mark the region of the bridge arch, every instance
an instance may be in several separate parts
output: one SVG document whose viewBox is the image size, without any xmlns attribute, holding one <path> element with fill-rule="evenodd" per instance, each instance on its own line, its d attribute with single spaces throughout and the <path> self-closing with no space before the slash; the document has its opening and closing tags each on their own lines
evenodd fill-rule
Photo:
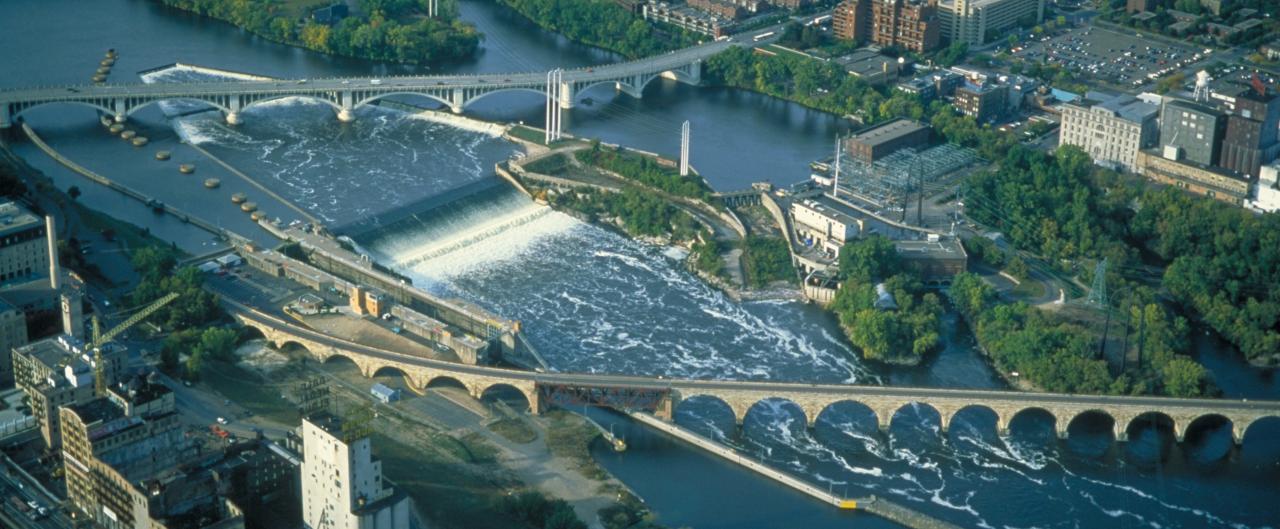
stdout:
<svg viewBox="0 0 1280 529">
<path fill-rule="evenodd" d="M 355 359 L 341 354 L 333 354 L 320 358 L 311 348 L 296 340 L 289 339 L 277 344 L 277 349 L 283 352 L 289 353 L 298 352 L 302 353 L 307 356 L 314 358 L 319 358 L 323 363 L 327 363 L 331 359 L 335 357 L 341 357 L 355 364 Z"/>
<path fill-rule="evenodd" d="M 767 397 L 758 400 L 751 404 L 744 414 L 741 422 L 744 436 L 747 432 L 748 422 L 746 418 L 768 413 L 790 419 L 790 431 L 802 433 L 809 425 L 803 405 L 784 397 Z"/>
<path fill-rule="evenodd" d="M 718 396 L 709 394 L 694 394 L 687 396 L 680 396 L 672 412 L 672 421 L 709 438 L 717 439 L 726 435 L 733 435 L 735 427 L 741 424 L 745 409 L 740 413 L 726 400 Z M 696 416 L 689 410 L 691 401 L 694 405 L 705 404 L 716 408 L 712 412 L 704 415 Z M 691 421 L 698 418 L 705 419 L 706 426 Z M 722 422 L 716 419 L 729 419 Z M 682 418 L 686 419 L 683 423 Z"/>
<path fill-rule="evenodd" d="M 82 106 L 86 106 L 112 116 L 116 115 L 116 111 L 108 106 L 85 100 L 52 100 L 50 101 L 41 101 L 30 103 L 10 103 L 10 107 L 15 107 L 18 109 L 12 112 L 12 118 L 16 119 L 26 112 L 35 108 L 53 104 L 70 104 Z"/>
<path fill-rule="evenodd" d="M 358 371 L 360 370 L 359 365 L 354 358 L 344 354 L 334 353 L 319 360 L 323 366 L 341 367 L 349 365 L 353 367 Z M 286 344 L 296 344 L 296 342 L 286 342 Z M 281 346 L 282 351 L 286 349 Z"/>
<path fill-rule="evenodd" d="M 545 89 L 540 89 L 529 87 L 504 87 L 479 94 L 463 102 L 463 107 L 469 106 L 474 103 L 487 97 L 498 93 L 517 92 L 529 92 L 545 98 L 546 94 Z"/>
<path fill-rule="evenodd" d="M 813 430 L 812 435 L 824 443 L 842 450 L 861 451 L 871 450 L 871 445 L 879 445 L 880 421 L 874 409 L 862 402 L 852 399 L 844 399 L 828 403 L 810 417 Z"/>
<path fill-rule="evenodd" d="M 397 91 L 395 92 L 387 92 L 374 94 L 357 102 L 352 105 L 352 110 L 358 109 L 390 96 L 400 95 L 422 97 L 436 101 L 442 104 L 446 107 L 451 107 L 453 102 L 440 96 L 425 92 L 413 91 Z M 334 105 L 336 109 L 341 110 L 340 106 Z"/>
<path fill-rule="evenodd" d="M 240 108 L 241 112 L 264 104 L 289 98 L 297 98 L 318 101 L 323 103 L 331 107 L 336 111 L 340 112 L 342 109 L 341 105 L 336 102 L 322 96 L 313 94 L 289 94 L 273 94 L 243 104 Z"/>
<path fill-rule="evenodd" d="M 512 384 L 501 382 L 496 382 L 483 387 L 478 396 L 480 401 L 487 404 L 502 402 L 511 407 L 518 412 L 534 412 L 535 398 L 531 392 L 520 388 Z M 524 402 L 519 403 L 517 399 Z"/>
<path fill-rule="evenodd" d="M 1280 431 L 1280 415 L 1267 415 L 1244 421 L 1233 421 L 1233 425 L 1234 437 L 1242 447 L 1248 440 L 1263 434 L 1261 432 L 1269 429 L 1273 431 Z"/>
<path fill-rule="evenodd" d="M 918 414 L 926 423 L 931 417 L 936 419 L 939 429 L 938 433 L 945 432 L 947 424 L 943 423 L 945 416 L 948 421 L 951 414 L 946 414 L 933 405 L 925 402 L 911 401 L 896 406 L 892 406 L 884 411 L 886 414 L 881 426 L 886 432 L 891 431 L 892 427 L 898 416 L 903 414 L 904 410 L 911 410 L 908 412 Z"/>
<path fill-rule="evenodd" d="M 130 116 L 143 109 L 152 105 L 167 101 L 187 101 L 201 103 L 213 107 L 209 110 L 218 110 L 227 113 L 233 112 L 230 108 L 217 102 L 192 96 L 193 97 L 171 97 L 155 99 L 144 101 L 130 107 L 125 112 L 125 116 Z"/>
<path fill-rule="evenodd" d="M 1049 424 L 1049 433 L 1058 437 L 1058 425 L 1063 423 L 1062 429 L 1064 433 L 1066 428 L 1064 421 L 1070 419 L 1056 416 L 1052 411 L 1046 408 L 1038 406 L 1031 406 L 1004 413 L 1000 415 L 1001 422 L 999 424 L 1001 435 L 1006 436 L 1012 434 L 1015 428 L 1015 424 L 1023 424 L 1029 421 L 1033 421 L 1036 415 L 1047 417 Z"/>
<path fill-rule="evenodd" d="M 961 407 L 946 417 L 942 418 L 946 426 L 945 430 L 948 436 L 957 432 L 954 427 L 956 417 L 962 417 L 970 420 L 977 424 L 971 424 L 980 435 L 988 435 L 999 436 L 1003 427 L 1001 412 L 988 405 L 982 404 L 970 404 Z"/>
<path fill-rule="evenodd" d="M 429 377 L 422 386 L 422 390 L 424 393 L 429 389 L 440 389 L 445 388 L 456 389 L 460 389 L 469 394 L 473 394 L 471 388 L 460 379 L 449 375 L 435 375 Z"/>
<path fill-rule="evenodd" d="M 1183 438 L 1178 440 L 1184 443 L 1184 455 L 1188 458 L 1198 462 L 1206 463 L 1220 460 L 1228 454 L 1235 445 L 1239 444 L 1240 440 L 1235 435 L 1233 421 L 1225 415 L 1217 413 L 1206 413 L 1186 422 Z M 1225 433 L 1225 444 L 1222 437 Z"/>
<path fill-rule="evenodd" d="M 398 366 L 388 364 L 372 366 L 368 377 L 375 379 L 381 377 L 399 377 L 404 387 L 416 392 L 417 389 L 410 374 Z"/>
</svg>

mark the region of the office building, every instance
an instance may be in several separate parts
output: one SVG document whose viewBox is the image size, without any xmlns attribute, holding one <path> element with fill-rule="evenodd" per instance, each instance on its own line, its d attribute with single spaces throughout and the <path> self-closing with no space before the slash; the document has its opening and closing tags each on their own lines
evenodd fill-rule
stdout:
<svg viewBox="0 0 1280 529">
<path fill-rule="evenodd" d="M 0 297 L 0 387 L 7 387 L 15 383 L 12 355 L 13 349 L 28 344 L 28 338 L 25 314 L 17 307 Z"/>
<path fill-rule="evenodd" d="M 350 428 L 344 431 L 342 420 L 330 414 L 322 413 L 302 419 L 303 459 L 301 477 L 304 528 L 313 529 L 409 529 L 411 522 L 410 499 L 383 479 L 381 461 L 373 458 L 370 440 L 366 434 L 355 432 L 359 428 Z"/>
<path fill-rule="evenodd" d="M 0 289 L 8 289 L 49 279 L 49 244 L 46 238 L 46 221 L 18 203 L 12 201 L 0 203 Z"/>
<path fill-rule="evenodd" d="M 62 452 L 66 476 L 68 499 L 78 509 L 104 527 L 146 527 L 133 522 L 151 517 L 137 512 L 128 489 L 133 482 L 153 477 L 193 454 L 194 449 L 185 435 L 175 407 L 173 394 L 167 387 L 136 376 L 123 384 L 110 386 L 105 395 L 61 407 L 60 414 L 63 441 Z"/>
<path fill-rule="evenodd" d="M 1127 0 L 1126 7 L 1126 12 L 1131 14 L 1151 11 L 1155 8 L 1156 2 L 1155 0 Z"/>
<path fill-rule="evenodd" d="M 954 90 L 953 106 L 963 114 L 972 117 L 980 124 L 995 122 L 1006 114 L 1009 108 L 1009 88 L 1005 85 L 967 80 Z"/>
<path fill-rule="evenodd" d="M 833 29 L 837 38 L 859 42 L 868 41 L 881 46 L 894 46 L 910 51 L 921 52 L 935 49 L 940 44 L 940 27 L 935 0 L 844 0 L 833 13 Z"/>
<path fill-rule="evenodd" d="M 91 400 L 95 394 L 95 372 L 100 372 L 105 379 L 105 385 L 113 385 L 124 368 L 127 357 L 125 348 L 116 344 L 107 344 L 101 348 L 101 366 L 99 370 L 95 353 L 85 348 L 83 341 L 64 334 L 25 345 L 12 350 L 15 385 L 28 396 L 33 415 L 40 423 L 42 436 L 47 448 L 55 451 L 61 444 L 59 407 L 72 406 Z"/>
<path fill-rule="evenodd" d="M 929 142 L 932 130 L 919 122 L 902 118 L 894 120 L 858 131 L 844 141 L 845 150 L 849 158 L 858 162 L 871 163 L 903 148 L 923 146 Z"/>
<path fill-rule="evenodd" d="M 1157 110 L 1156 106 L 1125 95 L 1110 95 L 1091 92 L 1085 99 L 1063 105 L 1060 139 L 1060 145 L 1073 145 L 1079 147 L 1091 156 L 1096 164 L 1140 173 L 1144 170 L 1137 162 L 1139 150 L 1154 146 L 1158 141 Z"/>
<path fill-rule="evenodd" d="M 1221 167 L 1253 177 L 1258 177 L 1261 166 L 1275 160 L 1280 153 L 1280 130 L 1280 96 L 1271 91 L 1255 76 L 1251 86 L 1240 90 L 1233 96 L 1214 94 L 1220 108 L 1228 114 L 1226 128 L 1221 147 L 1219 163 Z"/>
<path fill-rule="evenodd" d="M 833 11 L 832 28 L 834 34 L 838 39 L 851 40 L 859 43 L 869 40 L 871 33 L 871 22 L 870 5 L 873 0 L 844 0 L 837 5 Z"/>
<path fill-rule="evenodd" d="M 978 46 L 1002 37 L 1006 30 L 1022 25 L 1029 26 L 1041 23 L 1044 19 L 1046 0 L 951 0 L 938 3 L 938 12 L 942 39 L 947 42 L 964 42 L 972 46 Z"/>
<path fill-rule="evenodd" d="M 1217 165 L 1223 138 L 1225 134 L 1227 122 L 1226 115 L 1218 110 L 1197 103 L 1181 100 L 1172 100 L 1165 103 L 1160 115 L 1160 146 L 1165 149 L 1174 148 L 1178 159 L 1186 159 L 1202 165 Z"/>
</svg>

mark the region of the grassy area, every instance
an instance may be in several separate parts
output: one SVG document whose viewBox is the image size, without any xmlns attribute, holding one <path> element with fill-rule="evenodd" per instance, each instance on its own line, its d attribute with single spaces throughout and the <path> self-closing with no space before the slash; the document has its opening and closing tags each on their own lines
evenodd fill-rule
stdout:
<svg viewBox="0 0 1280 529">
<path fill-rule="evenodd" d="M 154 246 L 168 250 L 179 260 L 188 255 L 173 245 L 165 243 L 152 235 L 149 231 L 127 222 L 116 219 L 105 214 L 89 208 L 78 202 L 72 201 L 71 205 L 76 211 L 86 229 L 99 233 L 111 233 L 115 241 L 119 242 L 126 251 L 130 251 L 146 246 Z"/>
<path fill-rule="evenodd" d="M 1023 281 L 1012 289 L 1013 296 L 1025 299 L 1036 298 L 1045 294 L 1045 288 L 1042 282 L 1027 279 Z"/>
<path fill-rule="evenodd" d="M 497 511 L 494 507 L 508 492 L 519 487 L 518 483 L 503 479 L 496 472 L 488 471 L 483 467 L 493 461 L 490 453 L 488 461 L 475 461 L 482 466 L 474 468 L 459 461 L 455 456 L 462 454 L 486 452 L 484 445 L 443 435 L 436 435 L 423 442 L 410 445 L 376 432 L 372 438 L 373 452 L 383 461 L 383 470 L 386 477 L 412 497 L 418 510 L 432 522 L 432 526 L 447 529 L 505 529 L 523 527 L 521 522 Z"/>
<path fill-rule="evenodd" d="M 292 403 L 281 397 L 283 388 L 263 379 L 258 373 L 234 364 L 219 362 L 210 362 L 201 369 L 202 381 L 227 398 L 234 401 L 248 409 L 257 415 L 279 423 L 289 425 L 298 424 L 300 420 L 297 410 Z"/>
<path fill-rule="evenodd" d="M 569 161 L 564 154 L 553 154 L 525 164 L 524 168 L 529 171 L 536 173 L 551 175 L 555 175 L 560 173 L 568 167 Z"/>
<path fill-rule="evenodd" d="M 567 459 L 573 462 L 577 471 L 588 478 L 605 481 L 609 476 L 590 455 L 589 446 L 592 441 L 601 435 L 599 430 L 580 416 L 563 410 L 554 410 L 543 415 L 548 423 L 546 445 L 553 455 Z"/>
<path fill-rule="evenodd" d="M 509 417 L 489 424 L 488 428 L 494 432 L 514 443 L 523 444 L 529 443 L 537 439 L 537 434 L 524 420 L 518 417 Z"/>
</svg>

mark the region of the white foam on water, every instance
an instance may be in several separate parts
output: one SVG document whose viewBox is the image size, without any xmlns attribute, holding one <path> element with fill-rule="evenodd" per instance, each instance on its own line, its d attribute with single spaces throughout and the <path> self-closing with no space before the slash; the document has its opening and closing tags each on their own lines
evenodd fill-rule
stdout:
<svg viewBox="0 0 1280 529">
<path fill-rule="evenodd" d="M 506 130 L 506 126 L 439 111 L 427 110 L 410 114 L 410 118 L 449 126 L 455 128 L 488 136 L 492 138 L 502 137 Z"/>
</svg>

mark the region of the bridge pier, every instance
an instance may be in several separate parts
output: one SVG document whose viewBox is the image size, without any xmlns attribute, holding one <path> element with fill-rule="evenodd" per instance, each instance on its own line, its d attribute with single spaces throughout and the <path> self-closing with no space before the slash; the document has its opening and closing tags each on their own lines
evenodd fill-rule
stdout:
<svg viewBox="0 0 1280 529">
<path fill-rule="evenodd" d="M 0 129 L 6 129 L 12 127 L 12 118 L 8 104 L 3 104 L 5 105 L 0 105 Z"/>
<path fill-rule="evenodd" d="M 575 95 L 573 84 L 570 82 L 562 82 L 560 86 L 560 91 L 558 99 L 559 107 L 562 109 L 572 109 L 575 103 L 574 99 Z"/>
<path fill-rule="evenodd" d="M 451 93 L 449 106 L 452 113 L 457 114 L 462 114 L 465 102 L 465 91 L 461 88 L 454 88 Z"/>
</svg>

